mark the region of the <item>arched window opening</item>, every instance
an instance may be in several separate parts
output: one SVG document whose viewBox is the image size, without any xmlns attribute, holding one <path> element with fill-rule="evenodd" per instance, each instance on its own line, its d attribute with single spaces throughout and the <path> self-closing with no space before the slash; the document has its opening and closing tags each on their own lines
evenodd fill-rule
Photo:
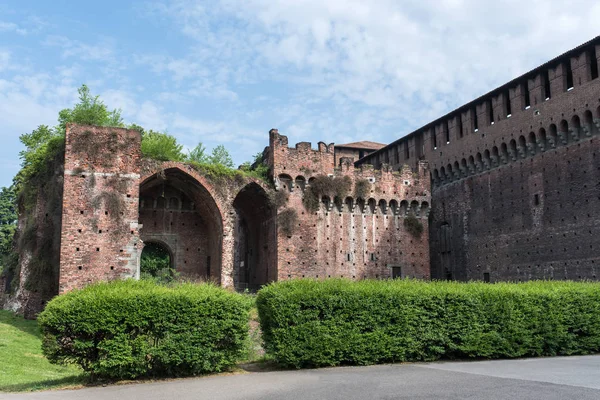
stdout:
<svg viewBox="0 0 600 400">
<path fill-rule="evenodd" d="M 432 176 L 434 184 L 438 184 L 440 181 L 439 173 L 438 169 L 434 169 Z"/>
<path fill-rule="evenodd" d="M 398 200 L 390 200 L 389 205 L 390 210 L 393 215 L 398 215 L 400 211 L 398 202 L 396 201 Z M 437 170 L 436 171 L 437 173 Z"/>
<path fill-rule="evenodd" d="M 171 197 L 169 200 L 169 204 L 168 208 L 171 210 L 179 210 L 179 199 L 175 197 Z"/>
<path fill-rule="evenodd" d="M 559 125 L 559 129 L 558 134 L 560 140 L 563 145 L 567 145 L 568 143 L 568 139 L 569 127 L 567 121 L 563 119 L 560 123 Z"/>
<path fill-rule="evenodd" d="M 513 138 L 509 143 L 509 154 L 513 161 L 516 160 L 518 151 L 517 150 L 517 145 L 515 140 Z"/>
<path fill-rule="evenodd" d="M 468 166 L 469 172 L 470 174 L 474 174 L 476 173 L 475 164 L 475 160 L 473 156 L 469 156 L 468 162 Z"/>
<path fill-rule="evenodd" d="M 443 182 L 447 180 L 447 174 L 445 170 L 445 167 L 441 167 L 440 170 L 440 181 Z"/>
<path fill-rule="evenodd" d="M 421 203 L 421 213 L 420 211 L 421 216 L 426 217 L 429 215 L 429 203 L 425 201 Z"/>
<path fill-rule="evenodd" d="M 482 154 L 478 152 L 476 155 L 476 168 L 478 172 L 482 172 L 484 168 L 483 167 L 483 159 Z"/>
<path fill-rule="evenodd" d="M 505 164 L 508 162 L 508 156 L 509 158 L 508 149 L 506 143 L 502 143 L 500 148 L 501 152 L 500 154 L 502 162 Z"/>
<path fill-rule="evenodd" d="M 465 158 L 464 157 L 461 161 L 461 174 L 464 178 L 465 177 L 469 175 L 468 171 L 467 162 Z"/>
<path fill-rule="evenodd" d="M 331 211 L 333 207 L 333 203 L 330 198 L 329 196 L 323 196 L 321 200 L 321 201 L 325 208 L 326 213 L 327 212 Z"/>
<path fill-rule="evenodd" d="M 584 113 L 584 128 L 583 126 L 584 134 L 588 137 L 595 133 L 596 128 L 593 121 L 593 116 L 590 110 L 586 110 Z"/>
<path fill-rule="evenodd" d="M 356 207 L 357 207 L 359 212 L 361 213 L 365 213 L 366 211 L 366 203 L 364 199 L 360 198 L 359 198 L 357 199 L 356 200 Z"/>
<path fill-rule="evenodd" d="M 415 216 L 420 216 L 420 209 L 419 202 L 415 200 L 413 200 L 410 205 L 410 213 Z"/>
<path fill-rule="evenodd" d="M 538 132 L 539 148 L 542 152 L 546 150 L 547 142 L 547 138 L 546 131 L 544 128 L 540 128 L 540 129 Z"/>
<path fill-rule="evenodd" d="M 558 145 L 558 139 L 557 128 L 555 124 L 551 124 L 549 127 L 549 134 L 547 138 L 548 140 L 549 147 L 554 148 Z"/>
<path fill-rule="evenodd" d="M 385 200 L 381 199 L 378 204 L 379 212 L 380 210 L 381 214 L 387 214 L 387 204 Z"/>
<path fill-rule="evenodd" d="M 294 184 L 293 180 L 290 175 L 284 174 L 280 174 L 279 177 L 278 177 L 281 189 L 286 190 L 290 191 L 288 192 L 293 192 L 294 188 Z"/>
<path fill-rule="evenodd" d="M 571 127 L 569 131 L 571 135 L 572 139 L 576 141 L 579 140 L 579 137 L 581 129 L 581 122 L 579 116 L 575 115 L 574 115 L 571 120 Z"/>
<path fill-rule="evenodd" d="M 499 151 L 497 146 L 493 146 L 492 151 L 492 156 L 491 154 L 493 164 L 494 166 L 498 166 L 499 164 Z"/>
<path fill-rule="evenodd" d="M 354 204 L 354 199 L 351 197 L 346 197 L 345 202 L 346 211 L 351 213 L 354 212 L 355 202 Z"/>
<path fill-rule="evenodd" d="M 405 216 L 408 215 L 408 207 L 409 205 L 407 200 L 402 200 L 400 204 L 400 214 L 401 216 Z"/>
<path fill-rule="evenodd" d="M 173 268 L 171 251 L 169 249 L 165 244 L 157 242 L 149 242 L 144 245 L 140 260 L 140 273 L 142 278 L 147 277 L 157 278 L 168 282 L 173 280 Z"/>
<path fill-rule="evenodd" d="M 491 159 L 489 150 L 486 149 L 484 152 L 483 157 L 483 162 L 486 169 L 490 169 L 491 167 Z"/>
<path fill-rule="evenodd" d="M 368 212 L 371 214 L 377 214 L 377 203 L 375 199 L 371 198 L 368 201 Z"/>
<path fill-rule="evenodd" d="M 453 170 L 455 178 L 456 179 L 460 179 L 461 175 L 460 167 L 458 161 L 455 161 L 454 163 Z"/>
<path fill-rule="evenodd" d="M 535 133 L 534 132 L 530 132 L 529 134 L 529 138 L 528 145 L 529 152 L 531 156 L 535 155 L 538 145 Z"/>
<path fill-rule="evenodd" d="M 453 169 L 451 164 L 448 164 L 447 167 L 447 173 L 448 179 L 449 181 L 453 181 L 454 179 Z"/>
<path fill-rule="evenodd" d="M 295 182 L 296 188 L 302 191 L 304 191 L 306 186 L 306 179 L 302 176 L 298 176 L 295 178 Z"/>
<path fill-rule="evenodd" d="M 519 138 L 518 149 L 519 155 L 522 157 L 520 158 L 525 158 L 527 154 L 527 145 L 525 137 L 522 134 Z"/>
</svg>

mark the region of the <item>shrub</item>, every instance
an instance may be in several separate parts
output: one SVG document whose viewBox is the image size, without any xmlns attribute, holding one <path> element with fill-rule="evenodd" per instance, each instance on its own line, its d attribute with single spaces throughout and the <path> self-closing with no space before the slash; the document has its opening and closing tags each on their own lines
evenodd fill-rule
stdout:
<svg viewBox="0 0 600 400">
<path fill-rule="evenodd" d="M 321 175 L 311 181 L 310 185 L 304 193 L 303 204 L 306 210 L 311 212 L 315 212 L 318 210 L 320 202 L 323 196 L 328 196 L 337 206 L 341 205 L 348 194 L 352 185 L 351 178 L 347 176 L 337 177 L 332 177 Z"/>
<path fill-rule="evenodd" d="M 583 354 L 598 352 L 600 348 L 600 285 L 593 283 L 555 282 L 541 282 L 488 284 L 484 283 L 428 282 L 410 280 L 362 281 L 358 282 L 336 279 L 323 281 L 309 280 L 296 280 L 274 283 L 263 288 L 258 294 L 257 303 L 266 351 L 280 363 L 298 368 L 355 364 L 363 365 L 376 363 L 433 360 L 441 358 L 502 358 Z"/>
<path fill-rule="evenodd" d="M 414 215 L 410 214 L 404 219 L 403 224 L 405 228 L 412 236 L 416 238 L 420 238 L 424 229 L 422 224 Z"/>
<path fill-rule="evenodd" d="M 358 199 L 359 198 L 366 199 L 368 196 L 370 192 L 370 188 L 371 186 L 370 182 L 366 179 L 358 179 L 355 184 L 354 197 Z"/>
<path fill-rule="evenodd" d="M 63 364 L 72 363 L 77 364 L 94 377 L 113 379 L 132 378 L 147 376 L 183 376 L 222 371 L 234 365 L 243 354 L 248 332 L 248 316 L 250 305 L 243 296 L 209 284 L 183 284 L 171 286 L 160 286 L 150 281 L 125 281 L 94 284 L 82 290 L 71 292 L 54 298 L 38 318 L 44 335 L 43 346 L 44 353 L 52 363 Z"/>
<path fill-rule="evenodd" d="M 142 133 L 141 150 L 143 157 L 161 161 L 182 161 L 186 158 L 182 151 L 183 146 L 179 144 L 174 136 L 164 133 L 157 132 L 150 130 Z"/>
</svg>

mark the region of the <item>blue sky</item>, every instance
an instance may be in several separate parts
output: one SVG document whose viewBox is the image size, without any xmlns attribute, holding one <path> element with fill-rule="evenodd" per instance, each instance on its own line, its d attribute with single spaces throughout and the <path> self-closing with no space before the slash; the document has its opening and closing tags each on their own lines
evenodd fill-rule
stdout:
<svg viewBox="0 0 600 400">
<path fill-rule="evenodd" d="M 74 105 L 78 87 L 84 82 L 112 108 L 121 108 L 126 121 L 173 134 L 189 149 L 202 141 L 209 149 L 224 143 L 238 165 L 268 145 L 268 130 L 272 127 L 289 136 L 291 144 L 301 141 L 341 143 L 362 140 L 389 142 L 555 56 L 600 34 L 600 2 L 593 0 L 572 0 L 568 9 L 563 1 L 548 0 L 538 1 L 425 0 L 415 1 L 385 0 L 335 0 L 109 1 L 0 1 L 0 186 L 8 185 L 19 168 L 19 134 L 29 132 L 41 124 L 55 125 L 58 110 Z"/>
</svg>

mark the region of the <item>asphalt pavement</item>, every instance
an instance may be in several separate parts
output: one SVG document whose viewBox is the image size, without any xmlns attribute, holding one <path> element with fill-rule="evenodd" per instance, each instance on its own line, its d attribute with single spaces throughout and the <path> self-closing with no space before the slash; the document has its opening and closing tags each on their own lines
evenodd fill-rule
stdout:
<svg viewBox="0 0 600 400">
<path fill-rule="evenodd" d="M 257 372 L 227 375 L 219 375 L 159 382 L 86 388 L 77 390 L 51 391 L 22 394 L 0 394 L 0 399 L 13 400 L 81 400 L 157 400 L 161 399 L 192 400 L 204 399 L 211 400 L 289 400 L 304 399 L 308 400 L 399 399 L 559 399 L 600 400 L 600 355 L 594 356 L 563 357 L 509 360 L 423 363 L 316 369 L 312 370 Z"/>
</svg>

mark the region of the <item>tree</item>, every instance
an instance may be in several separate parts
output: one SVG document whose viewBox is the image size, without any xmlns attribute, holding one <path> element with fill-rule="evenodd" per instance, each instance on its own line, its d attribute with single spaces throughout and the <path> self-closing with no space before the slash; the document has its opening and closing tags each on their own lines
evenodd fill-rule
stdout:
<svg viewBox="0 0 600 400">
<path fill-rule="evenodd" d="M 161 161 L 184 161 L 186 157 L 183 152 L 183 146 L 177 143 L 177 138 L 166 133 L 161 133 L 150 130 L 148 131 L 142 131 L 142 138 L 141 147 L 142 155 L 147 158 L 150 158 Z"/>
<path fill-rule="evenodd" d="M 217 145 L 213 150 L 208 160 L 212 164 L 216 164 L 224 166 L 228 168 L 233 169 L 234 165 L 233 161 L 229 153 L 223 145 Z"/>
<path fill-rule="evenodd" d="M 209 161 L 209 157 L 206 153 L 206 149 L 202 143 L 200 142 L 194 149 L 190 151 L 187 157 L 187 161 L 202 164 L 206 163 Z"/>
<path fill-rule="evenodd" d="M 0 271 L 1 273 L 7 257 L 11 254 L 14 234 L 16 227 L 17 218 L 16 199 L 16 194 L 14 185 L 8 188 L 5 187 L 1 189 L 0 194 Z"/>
</svg>

